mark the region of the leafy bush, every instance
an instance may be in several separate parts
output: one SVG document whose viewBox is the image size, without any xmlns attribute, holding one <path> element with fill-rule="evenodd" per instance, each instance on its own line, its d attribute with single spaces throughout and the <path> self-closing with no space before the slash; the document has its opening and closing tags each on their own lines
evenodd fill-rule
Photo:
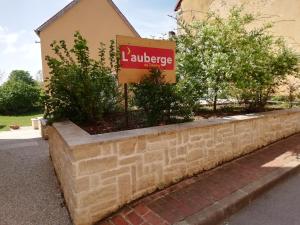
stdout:
<svg viewBox="0 0 300 225">
<path fill-rule="evenodd" d="M 271 101 L 275 101 L 284 102 L 288 101 L 288 97 L 283 95 L 275 95 L 277 96 L 272 96 L 271 99 Z"/>
<path fill-rule="evenodd" d="M 51 77 L 46 87 L 45 104 L 46 108 L 45 117 L 53 121 L 65 119 L 69 119 L 76 122 L 91 122 L 100 120 L 104 113 L 112 111 L 117 107 L 119 99 L 118 87 L 114 73 L 118 70 L 118 58 L 115 52 L 114 42 L 111 41 L 109 66 L 107 66 L 105 58 L 106 54 L 105 44 L 101 44 L 99 50 L 99 59 L 95 60 L 90 58 L 88 45 L 86 40 L 77 31 L 74 36 L 74 45 L 72 49 L 68 51 L 65 41 L 55 42 L 51 45 L 56 57 L 47 56 L 46 59 L 51 70 Z"/>
<path fill-rule="evenodd" d="M 185 104 L 184 100 L 177 92 L 177 88 L 175 84 L 171 84 L 165 83 L 164 75 L 160 69 L 156 68 L 152 68 L 150 71 L 150 75 L 145 77 L 139 84 L 135 84 L 132 86 L 133 98 L 133 104 L 144 111 L 146 115 L 148 125 L 158 125 L 161 123 L 168 123 L 174 120 L 184 119 L 187 120 L 191 117 L 191 111 L 189 107 Z"/>
<path fill-rule="evenodd" d="M 214 103 L 214 110 L 216 110 L 217 100 L 221 95 L 230 98 L 234 97 L 242 102 L 247 103 L 248 109 L 253 110 L 264 108 L 270 96 L 286 77 L 288 74 L 293 73 L 297 70 L 298 59 L 294 53 L 286 47 L 283 41 L 271 35 L 269 31 L 272 25 L 268 24 L 258 27 L 252 25 L 256 20 L 254 15 L 248 14 L 243 14 L 242 8 L 233 8 L 227 18 L 222 18 L 214 13 L 209 13 L 207 20 L 195 21 L 188 25 L 179 20 L 178 23 L 182 32 L 175 39 L 177 43 L 177 54 L 179 85 L 185 98 L 191 103 L 196 102 L 202 97 Z"/>
<path fill-rule="evenodd" d="M 232 79 L 235 92 L 235 97 L 241 100 L 248 105 L 248 110 L 252 112 L 264 109 L 268 101 L 278 88 L 286 80 L 288 75 L 295 73 L 298 69 L 298 58 L 291 50 L 287 48 L 282 40 L 273 38 L 272 36 L 263 32 L 261 33 L 254 33 L 245 38 L 245 42 L 247 42 L 240 50 L 244 52 L 246 48 L 247 55 L 241 54 L 237 61 L 239 65 L 238 73 L 234 74 Z M 252 41 L 253 39 L 257 41 Z"/>
<path fill-rule="evenodd" d="M 40 99 L 41 89 L 33 79 L 31 78 L 29 73 L 24 71 L 13 71 L 10 76 L 8 81 L 3 84 L 0 88 L 0 113 L 6 115 L 17 115 L 35 111 L 41 109 Z"/>
</svg>

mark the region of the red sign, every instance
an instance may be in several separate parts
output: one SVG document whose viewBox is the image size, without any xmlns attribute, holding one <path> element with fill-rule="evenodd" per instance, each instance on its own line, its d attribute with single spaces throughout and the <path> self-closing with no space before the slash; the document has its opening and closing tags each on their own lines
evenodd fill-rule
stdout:
<svg viewBox="0 0 300 225">
<path fill-rule="evenodd" d="M 138 83 L 142 81 L 145 76 L 149 75 L 149 69 L 154 67 L 158 67 L 162 70 L 164 77 L 165 82 L 170 83 L 176 83 L 176 58 L 175 60 L 176 43 L 172 41 L 164 40 L 157 40 L 141 38 L 122 36 L 117 35 L 117 42 L 118 48 L 120 52 L 120 68 L 118 72 L 118 80 L 120 84 L 131 83 Z"/>
<path fill-rule="evenodd" d="M 164 70 L 174 70 L 175 66 L 175 54 L 173 49 L 153 48 L 128 45 L 120 45 L 121 61 L 120 59 L 121 68 L 134 69 L 149 69 L 153 67 L 158 67 Z"/>
</svg>

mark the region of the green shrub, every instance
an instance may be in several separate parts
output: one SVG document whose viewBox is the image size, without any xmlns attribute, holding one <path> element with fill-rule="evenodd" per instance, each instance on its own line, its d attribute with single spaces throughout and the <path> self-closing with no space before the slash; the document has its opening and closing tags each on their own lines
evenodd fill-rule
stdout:
<svg viewBox="0 0 300 225">
<path fill-rule="evenodd" d="M 283 95 L 275 95 L 277 96 L 272 96 L 271 99 L 271 101 L 287 102 L 288 101 L 288 97 Z"/>
<path fill-rule="evenodd" d="M 44 100 L 46 108 L 45 117 L 52 121 L 67 119 L 77 122 L 92 122 L 100 120 L 104 113 L 113 111 L 118 105 L 119 97 L 117 79 L 114 74 L 118 69 L 118 61 L 113 40 L 111 43 L 109 66 L 107 66 L 105 58 L 106 54 L 105 44 L 101 44 L 99 50 L 99 59 L 95 60 L 90 58 L 88 45 L 86 40 L 77 32 L 74 36 L 74 44 L 72 49 L 68 50 L 65 41 L 55 42 L 51 45 L 56 57 L 46 57 L 50 69 L 51 78 L 47 82 L 45 98 Z"/>
<path fill-rule="evenodd" d="M 141 82 L 142 83 L 132 85 L 133 98 L 132 100 L 133 104 L 144 111 L 146 116 L 147 122 L 149 126 L 158 125 L 161 123 L 169 123 L 177 121 L 181 119 L 188 120 L 191 116 L 191 112 L 190 108 L 186 105 L 183 98 L 178 95 L 177 90 L 177 86 L 174 84 L 169 84 L 165 83 L 164 78 L 162 71 L 156 68 L 150 69 L 150 75 L 145 77 Z"/>
<path fill-rule="evenodd" d="M 6 82 L 0 88 L 0 113 L 4 115 L 17 115 L 35 111 L 40 110 L 40 96 L 41 90 L 38 85 L 31 85 L 21 80 L 17 80 L 13 79 Z"/>
<path fill-rule="evenodd" d="M 227 18 L 223 18 L 214 13 L 209 13 L 207 19 L 203 20 L 196 20 L 187 25 L 182 21 L 178 21 L 181 32 L 175 39 L 177 43 L 177 53 L 178 75 L 180 87 L 184 96 L 190 103 L 197 102 L 200 98 L 204 98 L 211 102 L 214 102 L 214 110 L 216 111 L 217 101 L 221 96 L 229 98 L 233 98 L 245 103 L 250 111 L 254 111 L 263 109 L 270 97 L 282 82 L 288 75 L 297 72 L 297 65 L 299 60 L 294 52 L 285 46 L 284 41 L 272 35 L 270 31 L 272 25 L 268 24 L 259 27 L 253 26 L 256 21 L 255 15 L 248 14 L 244 14 L 241 8 L 233 8 Z"/>
</svg>

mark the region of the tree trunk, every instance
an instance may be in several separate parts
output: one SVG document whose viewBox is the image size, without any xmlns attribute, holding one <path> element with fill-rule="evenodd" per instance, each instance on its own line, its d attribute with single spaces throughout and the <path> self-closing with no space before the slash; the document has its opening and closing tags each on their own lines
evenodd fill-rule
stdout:
<svg viewBox="0 0 300 225">
<path fill-rule="evenodd" d="M 214 113 L 216 113 L 217 109 L 217 105 L 218 95 L 216 92 L 214 96 L 213 109 Z"/>
</svg>

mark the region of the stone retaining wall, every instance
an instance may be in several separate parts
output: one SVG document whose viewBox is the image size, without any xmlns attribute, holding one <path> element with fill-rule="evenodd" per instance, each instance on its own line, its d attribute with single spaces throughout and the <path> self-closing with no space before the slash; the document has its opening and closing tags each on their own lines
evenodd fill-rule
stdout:
<svg viewBox="0 0 300 225">
<path fill-rule="evenodd" d="M 103 218 L 125 204 L 154 191 L 158 188 L 162 188 L 182 179 L 205 170 L 211 169 L 225 162 L 246 154 L 271 143 L 300 131 L 300 109 L 287 110 L 210 120 L 204 120 L 195 122 L 111 133 L 91 136 L 71 122 L 55 123 L 49 130 L 50 154 L 64 193 L 67 205 L 75 225 L 89 225 Z"/>
</svg>

